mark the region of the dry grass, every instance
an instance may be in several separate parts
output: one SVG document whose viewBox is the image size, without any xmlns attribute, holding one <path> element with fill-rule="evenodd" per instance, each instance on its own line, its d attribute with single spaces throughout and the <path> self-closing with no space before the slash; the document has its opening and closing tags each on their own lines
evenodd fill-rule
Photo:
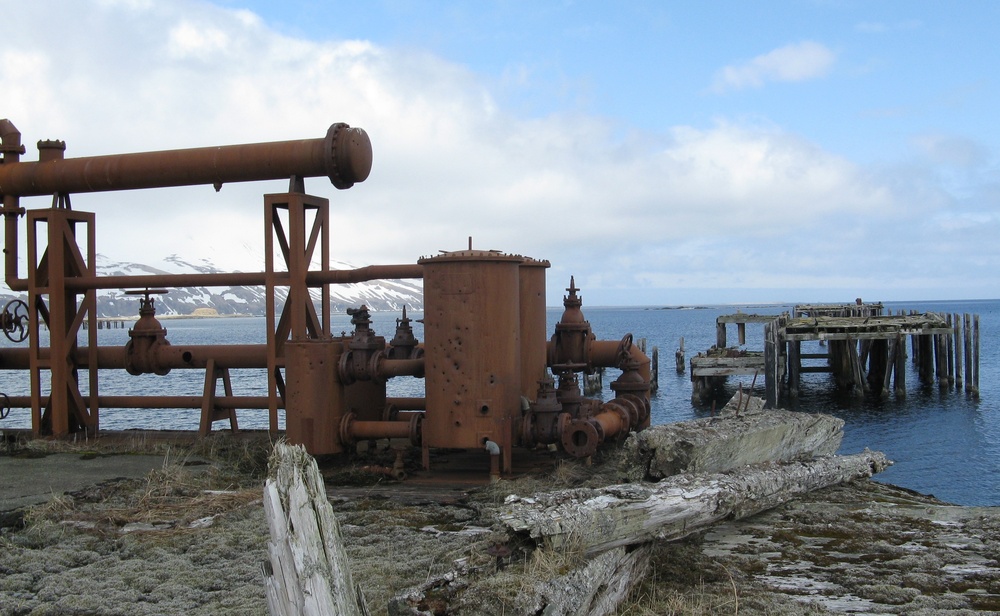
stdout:
<svg viewBox="0 0 1000 616">
<path fill-rule="evenodd" d="M 12 455 L 36 456 L 57 453 L 77 453 L 83 456 L 98 456 L 140 454 L 159 454 L 164 456 L 163 466 L 150 472 L 142 479 L 112 481 L 89 487 L 70 496 L 55 496 L 46 503 L 27 509 L 24 518 L 25 527 L 30 531 L 42 524 L 71 522 L 79 527 L 91 527 L 102 532 L 122 528 L 130 524 L 146 524 L 158 526 L 158 530 L 173 529 L 181 530 L 261 500 L 261 488 L 271 446 L 267 439 L 240 439 L 210 438 L 187 444 L 153 442 L 137 437 L 85 443 L 61 441 L 32 440 L 22 443 Z"/>
</svg>

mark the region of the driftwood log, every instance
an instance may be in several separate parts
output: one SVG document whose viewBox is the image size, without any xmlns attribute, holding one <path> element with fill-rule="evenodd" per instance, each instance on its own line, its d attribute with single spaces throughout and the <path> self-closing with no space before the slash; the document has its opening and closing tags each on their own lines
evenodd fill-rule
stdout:
<svg viewBox="0 0 1000 616">
<path fill-rule="evenodd" d="M 499 519 L 512 531 L 529 535 L 540 546 L 557 549 L 569 546 L 592 555 L 617 547 L 651 541 L 679 539 L 701 528 L 726 518 L 740 519 L 785 503 L 798 495 L 829 486 L 871 476 L 892 464 L 883 453 L 867 451 L 849 456 L 834 456 L 803 462 L 758 465 L 727 474 L 686 474 L 666 479 L 654 485 L 624 484 L 594 489 L 571 489 L 525 497 L 509 496 Z"/>
<path fill-rule="evenodd" d="M 269 463 L 269 477 L 264 488 L 264 508 L 270 532 L 268 546 L 269 560 L 262 564 L 269 611 L 272 616 L 314 615 L 365 616 L 369 613 L 359 587 L 354 584 L 338 525 L 326 493 L 325 484 L 314 459 L 302 447 L 277 443 Z"/>
<path fill-rule="evenodd" d="M 811 461 L 761 465 L 740 469 L 729 474 L 688 474 L 663 480 L 657 484 L 629 484 L 596 489 L 565 490 L 526 497 L 509 497 L 500 518 L 510 532 L 529 536 L 537 552 L 564 556 L 564 562 L 573 563 L 564 573 L 547 578 L 532 576 L 529 569 L 515 602 L 499 604 L 489 595 L 490 572 L 457 569 L 391 599 L 388 609 L 390 616 L 430 616 L 441 612 L 474 616 L 490 614 L 566 616 L 604 616 L 613 614 L 634 586 L 647 575 L 653 540 L 677 540 L 722 519 L 743 518 L 779 505 L 811 490 L 870 476 L 891 464 L 882 453 L 866 452 L 851 456 L 822 458 Z"/>
<path fill-rule="evenodd" d="M 843 436 L 843 420 L 827 415 L 763 409 L 764 402 L 761 398 L 736 394 L 716 417 L 654 426 L 630 435 L 623 445 L 619 464 L 627 482 L 655 481 L 682 473 L 721 473 L 748 465 L 770 462 L 783 462 L 832 455 L 839 449 Z"/>
</svg>

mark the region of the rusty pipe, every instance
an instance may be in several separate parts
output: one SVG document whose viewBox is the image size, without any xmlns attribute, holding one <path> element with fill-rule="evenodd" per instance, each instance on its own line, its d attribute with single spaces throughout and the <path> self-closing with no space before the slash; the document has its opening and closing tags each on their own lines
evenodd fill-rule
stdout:
<svg viewBox="0 0 1000 616">
<path fill-rule="evenodd" d="M 618 351 L 622 342 L 594 340 L 591 344 L 591 351 L 588 360 L 594 367 L 619 367 Z M 646 383 L 650 382 L 651 371 L 650 367 L 651 361 L 642 351 L 637 344 L 630 344 L 629 349 L 629 357 L 639 363 L 638 371 Z"/>
<path fill-rule="evenodd" d="M 5 270 L 5 280 L 9 288 L 16 292 L 26 291 L 28 287 L 27 280 L 18 277 L 18 233 L 17 218 L 24 213 L 17 196 L 3 194 L 3 208 L 5 232 L 4 256 Z M 0 119 L 0 151 L 3 155 L 3 166 L 19 163 L 20 155 L 24 153 L 24 148 L 21 142 L 21 134 L 15 126 L 7 119 Z"/>
<path fill-rule="evenodd" d="M 400 359 L 396 360 L 387 358 L 382 354 L 376 355 L 377 363 L 377 367 L 375 373 L 375 377 L 381 380 L 386 380 L 393 377 L 406 376 L 423 377 L 425 369 L 425 359 L 421 357 L 417 359 Z"/>
<path fill-rule="evenodd" d="M 171 409 L 198 409 L 202 407 L 204 398 L 200 396 L 108 396 L 98 395 L 98 406 L 102 408 Z M 219 396 L 214 399 L 214 406 L 227 409 L 269 409 L 269 400 L 267 396 Z M 9 396 L 10 408 L 31 408 L 31 396 Z M 40 403 L 43 408 L 48 406 L 49 396 L 41 396 Z M 82 397 L 85 405 L 89 406 L 91 398 L 88 394 Z M 283 404 L 279 399 L 278 408 L 284 408 Z"/>
<path fill-rule="evenodd" d="M 246 286 L 263 286 L 266 281 L 266 272 L 234 272 L 226 273 L 170 274 L 123 276 L 83 276 L 66 278 L 66 289 L 78 291 L 93 289 L 148 288 L 168 287 L 172 288 L 196 286 L 213 287 Z M 329 284 L 345 284 L 388 279 L 421 279 L 423 275 L 423 266 L 418 264 L 392 264 L 388 265 L 374 265 L 348 270 L 308 271 L 306 277 L 307 285 L 313 287 Z M 276 283 L 280 286 L 291 281 L 288 272 L 275 273 Z"/>
<path fill-rule="evenodd" d="M 218 368 L 267 368 L 267 346 L 263 344 L 247 344 L 243 345 L 175 345 L 157 347 L 155 354 L 155 364 L 162 368 L 185 368 L 204 369 L 209 359 L 214 359 Z M 96 350 L 98 369 L 126 369 L 126 352 L 124 346 L 98 346 Z M 30 353 L 28 348 L 10 348 L 0 350 L 0 369 L 29 369 Z M 75 365 L 80 368 L 89 368 L 89 347 L 81 347 L 75 351 Z M 48 359 L 47 347 L 42 347 L 42 359 Z"/>
<path fill-rule="evenodd" d="M 325 138 L 86 157 L 14 164 L 0 166 L 0 195 L 36 196 L 211 184 L 217 187 L 225 183 L 325 176 L 339 189 L 345 189 L 368 178 L 372 162 L 371 143 L 365 130 L 339 123 L 331 125 Z"/>
<path fill-rule="evenodd" d="M 364 440 L 371 440 L 401 438 L 409 439 L 412 445 L 416 446 L 420 445 L 420 426 L 422 419 L 422 415 L 413 415 L 408 420 L 392 421 L 360 421 L 356 419 L 356 415 L 352 412 L 345 415 L 341 421 L 340 428 L 340 435 L 342 443 L 353 443 Z"/>
</svg>

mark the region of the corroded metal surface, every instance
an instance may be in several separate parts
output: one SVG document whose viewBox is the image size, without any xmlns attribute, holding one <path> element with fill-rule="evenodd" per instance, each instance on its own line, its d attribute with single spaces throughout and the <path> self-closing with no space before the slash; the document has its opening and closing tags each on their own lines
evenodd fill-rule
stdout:
<svg viewBox="0 0 1000 616">
<path fill-rule="evenodd" d="M 271 432 L 278 432 L 278 410 L 286 410 L 286 437 L 317 455 L 354 452 L 359 444 L 388 439 L 397 447 L 420 447 L 424 468 L 431 466 L 432 450 L 461 449 L 476 453 L 492 475 L 513 470 L 514 448 L 554 445 L 573 457 L 591 456 L 601 444 L 649 425 L 650 361 L 627 336 L 621 341 L 599 341 L 581 312 L 582 299 L 572 278 L 555 335 L 546 341 L 545 274 L 549 262 L 495 251 L 469 249 L 420 259 L 416 264 L 384 265 L 339 272 L 329 269 L 331 233 L 328 199 L 304 194 L 303 177 L 326 176 L 340 189 L 367 179 L 371 165 L 371 145 L 364 130 L 335 123 L 322 139 L 67 159 L 63 141 L 40 141 L 38 162 L 22 162 L 21 136 L 9 121 L 0 120 L 0 190 L 5 220 L 5 270 L 8 287 L 28 293 L 28 303 L 7 307 L 0 323 L 8 337 L 26 334 L 29 348 L 0 349 L 0 369 L 29 371 L 31 390 L 4 397 L 4 405 L 31 407 L 33 434 L 60 437 L 79 432 L 98 434 L 100 408 L 200 408 L 200 434 L 205 435 L 220 421 L 237 432 L 237 409 L 268 409 Z M 97 277 L 94 215 L 70 208 L 71 193 L 207 184 L 220 188 L 224 183 L 288 177 L 289 193 L 265 195 L 265 272 Z M 263 345 L 170 345 L 166 329 L 155 317 L 154 295 L 178 286 L 264 285 L 267 298 L 267 342 Z M 424 341 L 417 339 L 404 310 L 390 341 L 372 328 L 367 306 L 351 308 L 353 331 L 336 336 L 331 332 L 329 285 L 381 278 L 422 278 L 424 283 Z M 123 369 L 133 375 L 165 375 L 176 368 L 205 371 L 203 396 L 101 395 L 98 369 Z M 143 296 L 139 317 L 124 348 L 97 345 L 96 289 L 123 288 Z M 611 387 L 616 397 L 607 402 L 581 395 L 579 373 L 590 374 L 607 366 L 623 370 Z M 265 368 L 268 380 L 267 396 L 234 396 L 230 369 Z M 386 382 L 399 377 L 424 378 L 424 398 L 388 398 Z M 18 218 L 27 214 L 28 278 L 18 278 Z M 52 208 L 24 211 L 20 198 L 54 194 Z M 42 328 L 50 330 L 49 346 L 42 346 Z"/>
</svg>

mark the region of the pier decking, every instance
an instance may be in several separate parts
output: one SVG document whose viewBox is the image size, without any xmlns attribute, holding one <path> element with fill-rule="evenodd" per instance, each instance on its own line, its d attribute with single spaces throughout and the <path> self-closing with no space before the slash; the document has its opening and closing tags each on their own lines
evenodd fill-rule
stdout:
<svg viewBox="0 0 1000 616">
<path fill-rule="evenodd" d="M 769 406 L 776 406 L 783 394 L 797 398 L 802 373 L 831 372 L 838 387 L 859 396 L 869 392 L 885 397 L 891 392 L 900 398 L 906 395 L 906 357 L 912 357 L 922 383 L 961 388 L 963 384 L 963 364 L 965 390 L 978 397 L 979 339 L 978 315 L 926 313 L 883 314 L 883 305 L 855 303 L 839 305 L 798 305 L 793 315 L 757 315 L 739 313 L 717 317 L 717 346 L 691 359 L 692 399 L 705 400 L 730 375 L 764 375 L 765 398 Z M 746 323 L 764 324 L 765 349 L 761 352 L 727 347 L 726 325 L 737 324 L 740 345 L 745 344 Z M 802 342 L 817 342 L 821 352 L 803 352 Z M 912 353 L 907 351 L 907 337 Z"/>
</svg>

